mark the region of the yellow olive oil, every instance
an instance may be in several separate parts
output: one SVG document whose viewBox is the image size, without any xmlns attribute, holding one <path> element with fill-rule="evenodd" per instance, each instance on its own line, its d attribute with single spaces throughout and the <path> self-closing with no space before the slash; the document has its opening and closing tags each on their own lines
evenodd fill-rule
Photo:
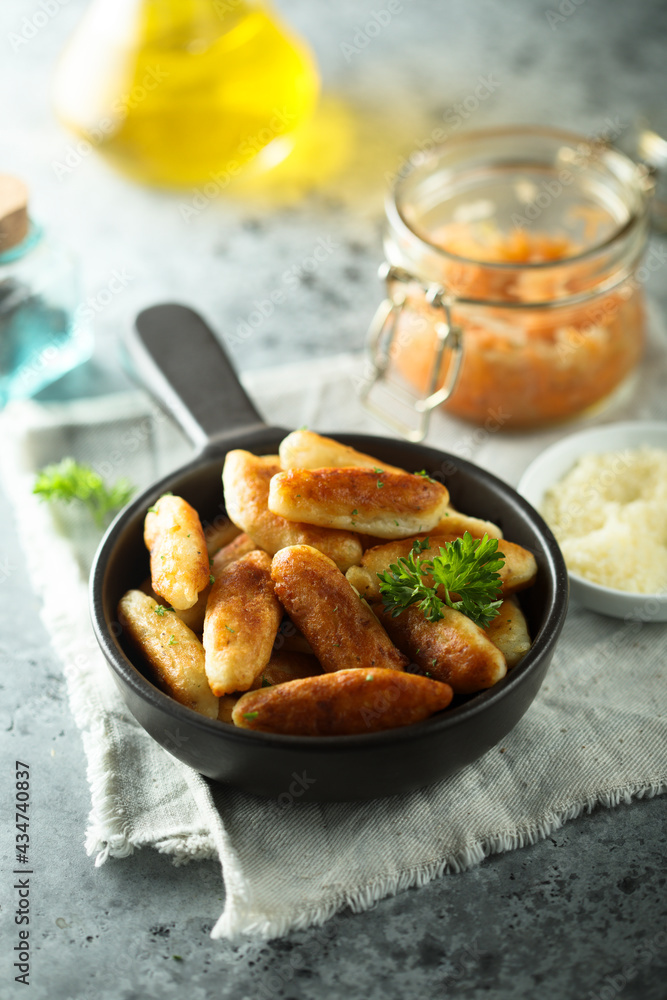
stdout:
<svg viewBox="0 0 667 1000">
<path fill-rule="evenodd" d="M 55 106 L 61 121 L 135 178 L 156 185 L 177 186 L 210 183 L 222 191 L 259 154 L 267 167 L 279 162 L 291 149 L 293 134 L 314 111 L 319 84 L 315 63 L 304 43 L 281 25 L 267 5 L 241 0 L 94 0 L 63 55 L 55 79 Z"/>
</svg>

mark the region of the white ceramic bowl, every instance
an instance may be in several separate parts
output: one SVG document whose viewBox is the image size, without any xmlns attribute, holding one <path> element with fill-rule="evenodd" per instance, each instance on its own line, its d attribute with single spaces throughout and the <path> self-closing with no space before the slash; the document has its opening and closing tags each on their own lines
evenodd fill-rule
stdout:
<svg viewBox="0 0 667 1000">
<path fill-rule="evenodd" d="M 667 423 L 655 421 L 634 421 L 591 428 L 566 437 L 544 451 L 525 471 L 517 488 L 518 492 L 540 512 L 546 491 L 564 476 L 584 454 L 610 452 L 647 445 L 667 449 Z M 571 596 L 593 611 L 617 618 L 641 621 L 667 621 L 667 593 L 651 595 L 631 593 L 595 584 L 570 571 L 569 575 Z"/>
</svg>

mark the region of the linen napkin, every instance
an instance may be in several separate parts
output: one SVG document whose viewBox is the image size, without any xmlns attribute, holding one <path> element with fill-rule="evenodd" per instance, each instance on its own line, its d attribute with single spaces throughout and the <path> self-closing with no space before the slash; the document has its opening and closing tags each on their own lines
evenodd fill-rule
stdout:
<svg viewBox="0 0 667 1000">
<path fill-rule="evenodd" d="M 84 513 L 73 508 L 53 510 L 31 494 L 36 468 L 67 455 L 89 462 L 110 479 L 126 474 L 140 489 L 187 458 L 189 447 L 169 420 L 138 392 L 65 404 L 14 404 L 1 417 L 3 482 L 12 502 L 33 585 L 43 601 L 43 620 L 62 659 L 72 711 L 83 736 L 92 801 L 85 848 L 98 865 L 148 845 L 173 856 L 175 863 L 218 856 L 225 885 L 225 906 L 211 934 L 215 938 L 253 934 L 269 938 L 322 922 L 345 906 L 361 912 L 386 895 L 480 863 L 486 855 L 531 844 L 583 812 L 667 790 L 667 689 L 664 660 L 667 626 L 635 619 L 625 622 L 599 616 L 573 604 L 544 686 L 529 711 L 504 741 L 458 775 L 415 793 L 364 803 L 314 804 L 288 794 L 271 801 L 206 781 L 156 744 L 127 714 L 96 644 L 88 618 L 87 573 L 98 538 Z M 246 389 L 275 425 L 388 433 L 359 406 L 355 389 L 364 365 L 358 356 L 344 356 L 245 376 Z M 468 426 L 439 413 L 434 419 L 428 442 L 485 466 L 514 485 L 531 459 L 565 430 L 513 435 Z M 667 373 L 664 351 L 653 343 L 637 384 L 596 420 L 667 416 L 663 387 Z"/>
</svg>

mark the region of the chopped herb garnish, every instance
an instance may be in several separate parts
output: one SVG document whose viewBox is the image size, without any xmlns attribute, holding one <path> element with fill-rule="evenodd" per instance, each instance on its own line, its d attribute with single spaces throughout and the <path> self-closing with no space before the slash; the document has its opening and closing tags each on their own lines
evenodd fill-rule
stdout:
<svg viewBox="0 0 667 1000">
<path fill-rule="evenodd" d="M 32 492 L 49 502 L 58 501 L 69 503 L 75 500 L 84 504 L 89 510 L 97 526 L 103 528 L 108 514 L 126 504 L 136 488 L 124 477 L 111 486 L 107 486 L 101 476 L 89 465 L 77 463 L 73 458 L 67 457 L 58 463 L 48 465 L 38 473 Z"/>
<path fill-rule="evenodd" d="M 371 674 L 367 674 L 365 680 L 368 681 L 372 681 L 373 679 L 373 675 Z"/>
<path fill-rule="evenodd" d="M 229 631 L 233 633 L 235 633 L 235 630 L 225 624 L 225 626 L 224 627 Z"/>
<path fill-rule="evenodd" d="M 398 520 L 394 519 L 394 523 L 396 526 L 400 526 Z"/>
<path fill-rule="evenodd" d="M 165 607 L 160 605 L 156 605 L 154 609 L 155 613 L 159 616 L 162 617 L 165 615 L 166 609 Z"/>
<path fill-rule="evenodd" d="M 463 536 L 445 544 L 433 559 L 418 562 L 416 557 L 431 545 L 428 539 L 415 542 L 407 558 L 402 557 L 385 572 L 378 575 L 385 609 L 395 617 L 408 607 L 416 603 L 430 622 L 441 620 L 443 607 L 447 606 L 464 614 L 480 627 L 485 628 L 497 615 L 502 602 L 498 597 L 501 586 L 499 571 L 504 563 L 504 555 L 498 548 L 498 540 L 484 535 L 483 539 L 474 539 L 467 531 Z M 428 585 L 424 580 L 433 576 L 434 586 Z"/>
<path fill-rule="evenodd" d="M 383 474 L 385 470 L 375 467 L 374 466 L 373 471 L 378 474 Z"/>
<path fill-rule="evenodd" d="M 210 574 L 209 577 L 209 581 L 210 585 L 213 585 L 215 582 L 215 576 L 212 574 Z"/>
<path fill-rule="evenodd" d="M 172 634 L 169 639 L 168 641 L 168 645 L 171 646 L 178 644 L 178 640 L 176 640 L 174 635 Z"/>
<path fill-rule="evenodd" d="M 258 711 L 253 711 L 255 712 L 243 713 L 243 718 L 250 721 L 257 719 L 259 714 Z"/>
<path fill-rule="evenodd" d="M 423 469 L 419 471 L 415 471 L 414 475 L 419 476 L 431 482 L 437 482 Z"/>
<path fill-rule="evenodd" d="M 351 512 L 351 516 L 353 516 L 358 515 L 358 511 L 359 510 L 355 509 Z"/>
<path fill-rule="evenodd" d="M 270 682 L 268 681 L 264 675 L 262 675 L 261 682 L 261 687 L 263 688 L 271 686 Z"/>
<path fill-rule="evenodd" d="M 376 484 L 377 488 L 382 488 L 384 487 L 384 483 L 383 483 L 379 480 L 378 479 Z"/>
<path fill-rule="evenodd" d="M 435 667 L 437 663 L 437 658 L 434 658 L 432 661 L 432 666 Z"/>
<path fill-rule="evenodd" d="M 157 513 L 158 511 L 158 507 L 156 506 L 152 506 L 147 509 L 147 513 Z"/>
</svg>

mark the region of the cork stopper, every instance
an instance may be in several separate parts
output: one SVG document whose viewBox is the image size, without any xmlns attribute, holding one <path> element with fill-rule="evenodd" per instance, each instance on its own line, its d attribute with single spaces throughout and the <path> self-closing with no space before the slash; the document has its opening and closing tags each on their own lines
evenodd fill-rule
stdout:
<svg viewBox="0 0 667 1000">
<path fill-rule="evenodd" d="M 19 179 L 10 175 L 0 174 L 0 254 L 20 244 L 27 236 L 29 229 L 28 204 L 28 190 L 25 184 Z"/>
</svg>

